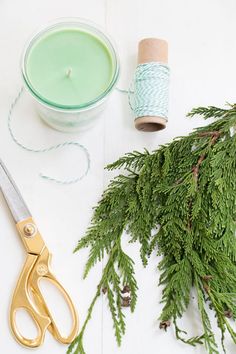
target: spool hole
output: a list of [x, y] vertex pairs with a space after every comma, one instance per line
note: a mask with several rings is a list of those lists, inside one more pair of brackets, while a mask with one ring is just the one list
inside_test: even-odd
[[146, 132], [152, 132], [161, 130], [165, 129], [165, 126], [159, 123], [144, 123], [136, 125], [136, 128], [141, 131]]

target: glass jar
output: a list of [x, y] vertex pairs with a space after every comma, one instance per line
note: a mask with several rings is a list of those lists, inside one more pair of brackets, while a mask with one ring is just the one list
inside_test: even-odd
[[[21, 68], [24, 86], [31, 95], [33, 99], [40, 117], [50, 126], [58, 130], [65, 132], [71, 132], [85, 130], [92, 126], [94, 122], [103, 110], [109, 96], [114, 89], [119, 76], [119, 59], [115, 47], [111, 38], [96, 26], [87, 21], [77, 18], [72, 18], [66, 19], [62, 18], [57, 20], [40, 30], [32, 36], [26, 45], [23, 54]], [[41, 94], [31, 81], [30, 75], [28, 73], [28, 63], [29, 55], [34, 45], [45, 36], [56, 31], [66, 30], [75, 29], [90, 35], [92, 36], [102, 43], [109, 53], [112, 65], [112, 72], [110, 81], [106, 88], [98, 95], [87, 102], [79, 102], [75, 104], [60, 104], [60, 102], [54, 102], [44, 95]]]

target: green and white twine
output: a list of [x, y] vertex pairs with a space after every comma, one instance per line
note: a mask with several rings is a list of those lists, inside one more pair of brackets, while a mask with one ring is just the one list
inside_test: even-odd
[[168, 65], [163, 63], [155, 62], [150, 62], [148, 63], [139, 64], [136, 69], [134, 74], [134, 78], [128, 90], [117, 88], [118, 91], [122, 93], [128, 94], [129, 105], [134, 114], [135, 119], [145, 116], [156, 116], [163, 117], [167, 122], [168, 118], [169, 92], [170, 70]]
[[83, 179], [88, 173], [90, 169], [90, 156], [88, 151], [85, 146], [75, 141], [68, 141], [51, 146], [47, 148], [45, 148], [35, 149], [27, 146], [19, 141], [15, 135], [12, 128], [12, 117], [13, 111], [15, 107], [19, 101], [23, 93], [24, 89], [22, 88], [21, 88], [18, 94], [11, 104], [8, 114], [8, 128], [11, 136], [14, 142], [19, 146], [25, 150], [30, 152], [39, 153], [43, 153], [48, 152], [62, 148], [70, 146], [74, 146], [80, 149], [84, 152], [87, 161], [87, 165], [84, 173], [81, 175], [73, 179], [63, 180], [62, 180], [40, 173], [40, 177], [47, 180], [55, 182], [59, 184], [67, 185], [69, 184], [73, 184]]
[[133, 111], [135, 119], [139, 117], [148, 116], [157, 116], [162, 117], [166, 120], [168, 120], [169, 87], [169, 69], [168, 65], [157, 62], [148, 62], [150, 63], [139, 64], [136, 69], [134, 78], [133, 87], [133, 94], [130, 98], [130, 104]]

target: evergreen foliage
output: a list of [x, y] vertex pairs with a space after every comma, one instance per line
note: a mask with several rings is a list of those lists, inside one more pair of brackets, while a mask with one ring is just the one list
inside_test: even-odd
[[[137, 299], [137, 285], [133, 260], [122, 250], [121, 239], [125, 230], [131, 242], [137, 242], [140, 247], [140, 257], [145, 267], [152, 252], [163, 257], [158, 266], [160, 273], [160, 283], [163, 287], [162, 298], [163, 307], [160, 317], [160, 328], [166, 329], [172, 324], [175, 329], [176, 337], [185, 343], [194, 346], [204, 344], [208, 354], [219, 354], [217, 335], [213, 332], [211, 322], [208, 314], [210, 310], [214, 311], [221, 336], [221, 345], [225, 353], [224, 338], [227, 331], [236, 345], [236, 333], [230, 323], [236, 316], [236, 243], [235, 234], [236, 200], [236, 135], [234, 129], [236, 122], [236, 106], [232, 105], [227, 110], [214, 107], [192, 109], [188, 116], [199, 114], [205, 119], [216, 118], [207, 126], [198, 128], [188, 136], [179, 138], [151, 153], [146, 150], [142, 153], [136, 151], [126, 155], [107, 167], [108, 170], [123, 169], [125, 173], [121, 174], [111, 181], [94, 211], [91, 225], [86, 234], [79, 242], [75, 251], [89, 247], [89, 254], [84, 273], [85, 278], [91, 269], [106, 256], [108, 259], [94, 298], [88, 311], [87, 318], [79, 335], [68, 349], [68, 353], [85, 354], [83, 346], [83, 335], [96, 301], [102, 293], [106, 296], [113, 321], [115, 335], [119, 346], [125, 331], [125, 318], [123, 307], [129, 307], [134, 312]], [[177, 322], [184, 314], [190, 303], [192, 287], [195, 291], [202, 328], [196, 337], [188, 338], [187, 333], [179, 328]]]

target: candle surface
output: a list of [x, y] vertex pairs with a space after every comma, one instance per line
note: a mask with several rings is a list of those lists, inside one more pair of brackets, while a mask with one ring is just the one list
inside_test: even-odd
[[27, 78], [32, 90], [45, 101], [59, 107], [70, 107], [84, 105], [95, 100], [107, 90], [112, 80], [115, 68], [109, 49], [104, 42], [97, 37], [86, 31], [75, 28], [64, 28], [59, 30], [54, 30], [39, 37], [29, 49], [25, 66], [25, 70]]

